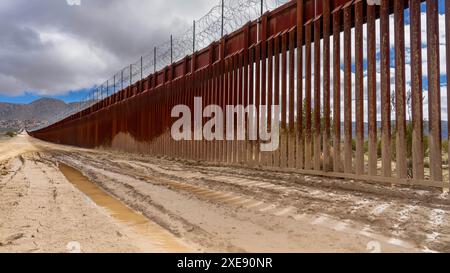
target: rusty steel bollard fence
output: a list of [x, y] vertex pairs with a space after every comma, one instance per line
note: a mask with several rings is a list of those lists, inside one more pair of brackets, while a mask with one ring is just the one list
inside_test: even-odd
[[[426, 0], [381, 0], [379, 5], [369, 5], [367, 0], [294, 0], [264, 14], [259, 18], [203, 48], [139, 80], [133, 81], [133, 66], [130, 66], [130, 76], [116, 75], [106, 88], [115, 88], [110, 96], [98, 98], [93, 105], [45, 128], [30, 132], [32, 136], [48, 141], [91, 148], [107, 147], [132, 152], [210, 162], [214, 164], [244, 165], [271, 170], [284, 170], [314, 175], [367, 180], [388, 184], [419, 185], [443, 188], [449, 188], [449, 151], [442, 148], [448, 144], [448, 139], [443, 139], [443, 124], [449, 126], [441, 117], [450, 106], [450, 97], [443, 87], [450, 84], [448, 75], [444, 84], [441, 71], [445, 69], [447, 75], [450, 68], [450, 1]], [[256, 105], [257, 115], [246, 114], [244, 118], [260, 125], [262, 119], [269, 129], [273, 110], [262, 106], [276, 104], [281, 108], [280, 120], [279, 149], [272, 151], [261, 151], [260, 140], [249, 139], [249, 133], [242, 141], [200, 139], [175, 141], [171, 135], [171, 127], [175, 120], [170, 114], [175, 105], [185, 105], [194, 111], [194, 97], [202, 97], [203, 108], [212, 104], [225, 109], [227, 105]], [[132, 84], [115, 92], [126, 79]], [[189, 45], [190, 51], [197, 49], [195, 42]], [[444, 24], [439, 24], [439, 16], [445, 16]], [[426, 9], [426, 17], [421, 16], [421, 9]], [[425, 17], [426, 29], [420, 27]], [[208, 121], [203, 117], [201, 127]], [[405, 20], [405, 9], [410, 18]], [[446, 96], [447, 102], [440, 100]]]

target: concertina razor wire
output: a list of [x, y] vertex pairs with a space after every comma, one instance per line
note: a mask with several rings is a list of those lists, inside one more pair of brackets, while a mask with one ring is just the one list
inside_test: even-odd
[[198, 50], [205, 48], [213, 42], [220, 40], [222, 36], [231, 33], [245, 25], [248, 21], [253, 21], [260, 17], [264, 12], [270, 11], [290, 1], [291, 0], [218, 0], [218, 3], [210, 9], [208, 13], [199, 19], [194, 21], [191, 27], [179, 35], [175, 36], [170, 36], [169, 40], [154, 47], [151, 53], [141, 56], [136, 62], [129, 65], [120, 70], [111, 78], [106, 81], [102, 84], [93, 87], [87, 96], [77, 103], [72, 103], [68, 110], [56, 115], [46, 123], [34, 128], [29, 131], [36, 131], [51, 125], [85, 109], [110, 96], [145, 78], [151, 74], [164, 68], [172, 63], [176, 62]]

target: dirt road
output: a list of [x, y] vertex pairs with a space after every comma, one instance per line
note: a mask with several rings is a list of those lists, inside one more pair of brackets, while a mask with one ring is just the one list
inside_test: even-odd
[[[361, 182], [319, 178], [289, 173], [279, 173], [242, 168], [220, 167], [198, 162], [177, 161], [112, 151], [88, 150], [45, 143], [23, 135], [0, 143], [0, 252], [12, 251], [23, 252], [64, 252], [74, 250], [89, 252], [180, 252], [185, 251], [222, 252], [389, 252], [450, 251], [450, 198], [438, 190], [389, 187]], [[82, 177], [81, 173], [101, 189], [101, 194], [96, 189], [84, 190], [76, 185], [73, 177]], [[81, 172], [79, 176], [71, 176], [66, 165]], [[119, 217], [117, 211], [135, 215], [131, 217]], [[111, 196], [120, 201], [123, 208], [112, 201], [108, 201]], [[145, 216], [140, 219], [135, 212]]]

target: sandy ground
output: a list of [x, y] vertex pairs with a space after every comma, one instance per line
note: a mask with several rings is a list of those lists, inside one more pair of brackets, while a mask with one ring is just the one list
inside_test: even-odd
[[[50, 144], [22, 135], [0, 143], [0, 252], [64, 252], [80, 250], [84, 252], [338, 252], [450, 252], [450, 197], [437, 190], [389, 187], [361, 182], [319, 178], [290, 173], [272, 172], [244, 168], [218, 167], [199, 162], [180, 161], [101, 150], [89, 150]], [[114, 212], [96, 202], [96, 198], [77, 189], [60, 170], [62, 163], [75, 168], [101, 189], [133, 211], [145, 216], [147, 229], [143, 230], [114, 216]]]

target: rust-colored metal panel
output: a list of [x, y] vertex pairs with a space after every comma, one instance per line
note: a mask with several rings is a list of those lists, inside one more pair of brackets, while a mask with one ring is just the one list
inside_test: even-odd
[[287, 30], [290, 29], [296, 25], [297, 17], [297, 13], [295, 7], [296, 4], [294, 0], [286, 4], [291, 7], [287, 8], [279, 8], [270, 12], [269, 14], [268, 25], [269, 36], [274, 36]]
[[[271, 108], [274, 102], [273, 101], [273, 46], [274, 41], [273, 37], [270, 37], [267, 42], [268, 46], [267, 45], [268, 50], [267, 57], [268, 61], [267, 62], [268, 71], [267, 76], [267, 81], [268, 85], [267, 90], [267, 103], [266, 105], [268, 106], [267, 111], [267, 118], [265, 122], [266, 122], [267, 126], [266, 125], [267, 130], [270, 130], [271, 126], [272, 113]], [[272, 155], [266, 152], [263, 153], [263, 160], [265, 165], [267, 165], [271, 166], [273, 162], [273, 160]], [[262, 97], [261, 100], [265, 100], [265, 97]], [[264, 113], [260, 114], [264, 115]], [[264, 58], [263, 61], [264, 63]], [[258, 88], [257, 91], [258, 93]]]
[[[243, 99], [242, 94], [242, 70], [243, 56], [242, 52], [241, 52], [236, 55], [237, 60], [236, 63], [236, 79], [235, 79], [237, 86], [236, 91], [235, 89], [236, 95], [236, 100], [235, 105], [241, 105], [243, 104], [242, 99]], [[242, 163], [243, 148], [242, 145], [243, 141], [239, 139], [238, 134], [239, 136], [239, 131], [237, 130], [240, 130], [238, 126], [236, 126], [236, 141], [234, 141], [236, 150], [235, 161], [238, 163]], [[238, 115], [236, 119], [236, 125], [239, 125], [238, 124], [241, 119], [241, 118], [238, 113]]]
[[[217, 94], [218, 88], [216, 84], [218, 82], [216, 81], [217, 65], [213, 63], [210, 67], [209, 82], [209, 87], [207, 91], [210, 94], [208, 102], [209, 102], [208, 105], [211, 105], [216, 104], [217, 100]], [[212, 141], [210, 141], [209, 160], [213, 162], [217, 162], [217, 157], [216, 159], [217, 152], [216, 147], [217, 149], [217, 140], [215, 139]], [[214, 128], [215, 131], [218, 128]]]
[[[222, 105], [222, 109], [226, 109], [225, 108], [228, 103], [228, 79], [229, 59], [227, 58], [222, 60], [223, 65], [224, 69], [223, 78], [223, 93], [222, 91], [223, 97], [222, 95], [223, 100]], [[224, 127], [224, 134], [225, 140], [223, 143], [223, 161], [227, 163], [228, 161], [228, 142], [226, 139], [227, 136], [225, 126]]]
[[161, 71], [163, 72], [159, 72], [156, 77], [156, 86], [158, 86], [164, 83], [165, 81], [165, 71]]

